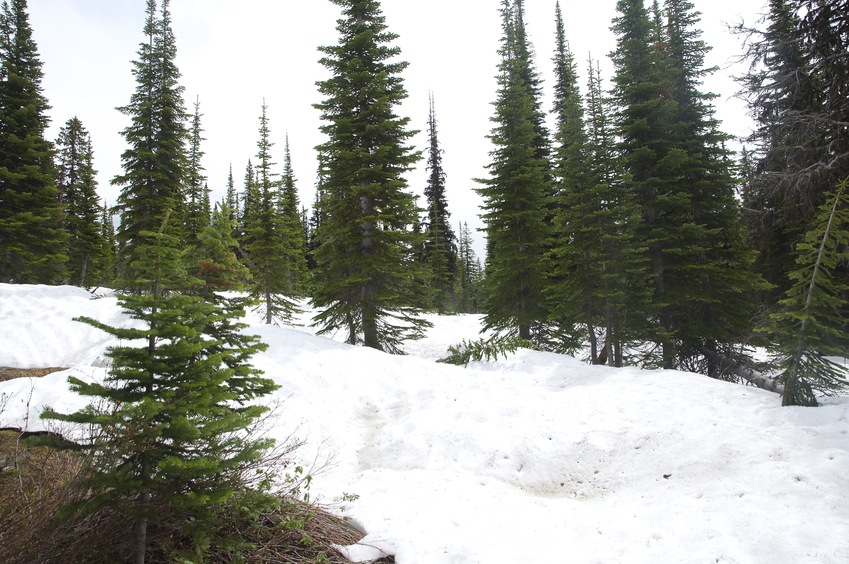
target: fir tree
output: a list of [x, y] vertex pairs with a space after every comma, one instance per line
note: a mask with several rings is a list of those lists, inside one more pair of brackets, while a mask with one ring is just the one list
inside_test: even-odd
[[446, 193], [446, 177], [442, 164], [442, 153], [439, 143], [436, 117], [433, 98], [431, 93], [428, 123], [428, 138], [427, 161], [428, 180], [424, 192], [427, 202], [427, 219], [423, 259], [430, 269], [431, 287], [436, 297], [436, 308], [441, 314], [454, 308], [454, 288], [457, 271], [457, 239], [449, 222], [449, 214]]
[[155, 232], [163, 222], [165, 215], [170, 214], [175, 229], [182, 230], [185, 213], [184, 183], [186, 178], [187, 160], [185, 145], [187, 139], [186, 114], [182, 97], [183, 89], [178, 82], [180, 75], [175, 63], [176, 47], [171, 25], [169, 0], [162, 0], [161, 11], [157, 14], [157, 0], [148, 0], [144, 29], [145, 41], [140, 44], [137, 59], [133, 63], [136, 88], [128, 105], [118, 109], [132, 121], [122, 132], [128, 147], [121, 156], [123, 171], [112, 180], [113, 185], [121, 187], [116, 207], [121, 219], [117, 232], [119, 248], [119, 276], [129, 281], [139, 279], [141, 274], [132, 270], [132, 264], [138, 261], [139, 246], [144, 239], [139, 235], [143, 232]]
[[318, 84], [325, 100], [318, 104], [327, 141], [318, 148], [325, 177], [322, 184], [320, 246], [315, 252], [317, 266], [313, 302], [320, 312], [314, 319], [324, 333], [342, 327], [348, 331], [348, 343], [358, 343], [361, 334], [364, 346], [396, 352], [403, 339], [420, 337], [424, 323], [410, 306], [415, 302], [410, 281], [415, 278], [420, 267], [408, 260], [413, 235], [409, 228], [418, 212], [403, 175], [419, 158], [405, 142], [415, 133], [407, 129], [410, 119], [397, 116], [394, 108], [407, 96], [400, 74], [408, 64], [393, 60], [401, 51], [390, 44], [398, 37], [389, 31], [377, 0], [332, 0], [342, 11], [342, 18], [337, 21], [338, 45], [321, 47], [322, 63], [333, 75]]
[[93, 167], [93, 151], [90, 136], [80, 120], [75, 117], [68, 120], [61, 129], [56, 144], [56, 179], [60, 201], [64, 204], [66, 217], [64, 227], [69, 236], [68, 253], [69, 257], [68, 268], [72, 282], [84, 287], [93, 286], [92, 281], [100, 282], [103, 278], [103, 271], [109, 268], [106, 263], [111, 264], [111, 248], [103, 233], [101, 204], [97, 191], [96, 172]]
[[226, 200], [215, 206], [210, 222], [197, 237], [197, 246], [188, 250], [190, 273], [203, 282], [199, 294], [209, 300], [215, 300], [215, 292], [238, 291], [243, 290], [250, 277], [249, 269], [237, 258], [234, 250], [237, 246], [233, 233], [235, 220], [231, 219], [231, 214]]
[[715, 351], [719, 344], [739, 341], [750, 331], [751, 293], [763, 286], [759, 278], [751, 273], [752, 256], [744, 247], [734, 193], [735, 180], [730, 159], [709, 102], [713, 96], [700, 91], [701, 78], [710, 70], [702, 67], [707, 46], [699, 39], [700, 31], [693, 29], [699, 18], [689, 2], [667, 1], [665, 26], [656, 3], [654, 20], [650, 19], [640, 0], [620, 0], [613, 29], [617, 34], [615, 97], [619, 107], [618, 126], [630, 188], [635, 192], [643, 218], [638, 236], [647, 248], [653, 297], [652, 301], [657, 343], [661, 344], [664, 368], [700, 355], [703, 348]]
[[484, 185], [476, 191], [484, 198], [483, 217], [486, 227], [488, 250], [483, 311], [485, 327], [501, 331], [516, 332], [521, 339], [531, 340], [533, 327], [545, 320], [546, 314], [543, 291], [548, 270], [545, 260], [550, 234], [548, 222], [551, 188], [546, 154], [547, 146], [540, 124], [544, 121], [541, 115], [529, 48], [525, 39], [520, 1], [503, 0], [501, 11], [503, 24], [498, 80], [499, 88], [492, 120], [495, 125], [489, 137], [494, 147], [490, 154], [492, 161], [488, 166], [490, 177], [479, 181]]
[[295, 301], [296, 295], [292, 288], [292, 270], [291, 258], [295, 252], [296, 242], [292, 240], [300, 235], [300, 228], [293, 234], [286, 224], [280, 208], [280, 181], [272, 170], [273, 165], [271, 151], [273, 144], [270, 140], [270, 133], [266, 105], [263, 101], [261, 114], [257, 157], [255, 191], [246, 202], [246, 218], [245, 229], [248, 240], [245, 248], [250, 261], [252, 280], [249, 290], [251, 297], [259, 302], [267, 325], [277, 320], [289, 323], [299, 310]]
[[566, 39], [561, 9], [558, 1], [555, 8], [554, 100], [553, 111], [556, 126], [554, 137], [553, 167], [555, 192], [552, 230], [555, 241], [551, 253], [551, 275], [546, 292], [550, 320], [556, 327], [559, 342], [552, 345], [559, 350], [569, 350], [575, 346], [575, 327], [578, 322], [585, 324], [590, 341], [593, 363], [597, 358], [596, 327], [597, 308], [593, 294], [597, 287], [590, 271], [596, 264], [591, 254], [598, 244], [597, 236], [587, 224], [588, 214], [598, 205], [590, 190], [588, 178], [587, 140], [582, 103], [575, 61]]
[[844, 15], [849, 7], [847, 0], [828, 2], [804, 0], [769, 0], [764, 29], [748, 29], [740, 25], [737, 30], [747, 35], [747, 57], [751, 64], [749, 72], [741, 79], [757, 127], [749, 140], [754, 151], [751, 155], [755, 171], [745, 193], [745, 220], [759, 254], [758, 267], [776, 290], [766, 297], [770, 306], [789, 289], [789, 273], [796, 269], [792, 250], [803, 241], [828, 193], [849, 173], [849, 132], [845, 126], [849, 117], [849, 64], [845, 55], [848, 26]]
[[209, 191], [206, 185], [206, 179], [201, 161], [204, 155], [201, 144], [204, 140], [201, 122], [200, 104], [199, 99], [195, 102], [189, 141], [188, 165], [186, 173], [186, 219], [187, 245], [190, 247], [197, 244], [197, 240], [201, 232], [208, 226], [210, 221], [209, 202]]
[[479, 260], [473, 249], [471, 232], [466, 222], [462, 222], [459, 226], [457, 290], [457, 311], [463, 313], [479, 313], [480, 309], [482, 293], [483, 270]]
[[846, 249], [849, 244], [849, 178], [846, 178], [820, 209], [814, 227], [806, 234], [805, 241], [797, 246], [797, 269], [791, 275], [792, 284], [780, 304], [780, 310], [770, 316], [770, 324], [767, 329], [776, 347], [781, 380], [784, 385], [782, 405], [817, 406], [816, 392], [829, 395], [849, 385], [846, 368], [829, 359], [828, 355], [843, 356], [849, 344], [845, 330], [845, 295], [849, 290], [849, 284], [841, 279], [839, 265], [845, 261]]
[[50, 108], [42, 90], [42, 66], [29, 22], [26, 0], [3, 0], [0, 16], [0, 283], [59, 283], [65, 278], [66, 248], [66, 233], [60, 228], [63, 218], [62, 207], [57, 197], [53, 163], [52, 145], [44, 136], [49, 120], [47, 113]]
[[42, 417], [89, 426], [95, 430], [84, 443], [65, 445], [90, 454], [90, 465], [81, 484], [86, 498], [73, 509], [90, 513], [106, 506], [124, 513], [133, 520], [133, 562], [144, 563], [148, 525], [158, 521], [157, 508], [165, 507], [187, 527], [182, 532], [193, 539], [201, 552], [217, 527], [218, 509], [236, 500], [245, 510], [257, 512], [274, 506], [274, 501], [263, 493], [263, 484], [259, 484], [257, 495], [242, 495], [251, 488], [244, 474], [273, 442], [269, 439], [246, 440], [243, 432], [268, 409], [251, 403], [279, 387], [249, 365], [250, 356], [266, 347], [257, 338], [239, 332], [244, 326], [236, 321], [243, 313], [235, 303], [216, 304], [172, 290], [188, 282], [179, 252], [165, 225], [155, 233], [143, 232], [135, 269], [148, 275], [132, 285], [150, 289], [149, 293], [122, 295], [118, 301], [137, 324], [132, 328], [113, 327], [85, 317], [80, 320], [101, 329], [123, 343], [107, 350], [113, 365], [103, 382], [86, 382], [71, 376], [71, 389], [93, 400], [87, 408], [67, 415], [47, 409]]
[[286, 255], [284, 259], [286, 263], [285, 273], [286, 293], [295, 296], [304, 296], [308, 285], [308, 269], [306, 261], [307, 249], [307, 241], [304, 225], [299, 210], [300, 204], [296, 183], [296, 179], [293, 169], [288, 134], [285, 139], [283, 171], [280, 183], [280, 193], [279, 212], [281, 216], [281, 237], [289, 243], [285, 246]]

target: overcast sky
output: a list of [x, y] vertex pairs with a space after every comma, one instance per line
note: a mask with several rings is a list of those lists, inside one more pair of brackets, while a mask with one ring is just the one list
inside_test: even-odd
[[[328, 0], [172, 0], [173, 27], [178, 49], [177, 59], [189, 111], [198, 97], [201, 105], [206, 173], [215, 200], [223, 195], [231, 162], [239, 190], [248, 158], [255, 158], [261, 103], [266, 100], [278, 171], [282, 168], [284, 140], [288, 132], [302, 205], [312, 206], [316, 173], [315, 146], [321, 142], [319, 113], [311, 105], [321, 99], [314, 83], [329, 76], [319, 62], [318, 46], [337, 43], [336, 23], [340, 9]], [[485, 176], [490, 147], [486, 136], [490, 131], [500, 30], [499, 0], [382, 0], [388, 29], [400, 36], [396, 42], [409, 66], [403, 75], [409, 96], [398, 113], [411, 119], [412, 127], [422, 132], [413, 140], [416, 148], [424, 150], [429, 91], [433, 91], [453, 222], [466, 221], [474, 228], [480, 226], [474, 178]], [[30, 21], [44, 66], [44, 91], [52, 107], [49, 137], [55, 140], [59, 127], [76, 115], [91, 133], [101, 195], [113, 203], [118, 191], [108, 183], [120, 170], [120, 155], [126, 146], [120, 132], [130, 122], [114, 108], [127, 104], [135, 86], [131, 70], [142, 36], [146, 0], [29, 0]], [[766, 0], [693, 0], [702, 17], [703, 39], [715, 48], [706, 61], [722, 68], [707, 84], [707, 90], [721, 94], [715, 103], [725, 132], [744, 136], [750, 128], [743, 104], [732, 97], [737, 87], [728, 74], [739, 74], [744, 68], [728, 66], [741, 53], [741, 40], [727, 31], [727, 25], [742, 20], [754, 24]], [[607, 54], [615, 48], [615, 38], [609, 29], [617, 0], [561, 0], [567, 39], [578, 62], [583, 87], [588, 55], [601, 60], [608, 86], [611, 77]], [[555, 0], [526, 0], [526, 24], [547, 95], [551, 92]], [[426, 180], [424, 162], [407, 177], [412, 190], [422, 195]], [[480, 235], [475, 249], [482, 254]]]

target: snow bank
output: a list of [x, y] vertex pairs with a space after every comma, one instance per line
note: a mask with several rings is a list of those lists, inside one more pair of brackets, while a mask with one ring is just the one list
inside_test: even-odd
[[[523, 350], [505, 360], [462, 368], [434, 363], [449, 344], [479, 337], [477, 316], [433, 317], [435, 327], [424, 341], [407, 345], [408, 356], [391, 356], [312, 335], [308, 328], [261, 326], [253, 315], [251, 330], [271, 346], [255, 363], [282, 386], [278, 418], [271, 432], [281, 439], [296, 431], [309, 442], [300, 453], [305, 463], [332, 458], [332, 463], [314, 480], [311, 494], [364, 526], [369, 535], [348, 553], [357, 560], [367, 560], [385, 550], [404, 563], [621, 562], [747, 562], [844, 563], [849, 557], [849, 398], [837, 398], [820, 408], [781, 408], [775, 394], [674, 371], [646, 371], [587, 366], [572, 358]], [[113, 323], [123, 321], [112, 298], [93, 299], [79, 289], [0, 286], [0, 332], [4, 345], [0, 365], [25, 366], [65, 365], [78, 375], [99, 376], [90, 365], [107, 344], [103, 334], [70, 320], [77, 315], [88, 315]], [[0, 415], [0, 426], [23, 423], [29, 408], [29, 427], [40, 425], [35, 415], [42, 404], [76, 406], [64, 383], [67, 371], [36, 380], [0, 383], [8, 405]]]

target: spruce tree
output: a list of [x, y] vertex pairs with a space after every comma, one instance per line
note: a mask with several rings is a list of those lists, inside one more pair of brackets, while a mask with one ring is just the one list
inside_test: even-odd
[[849, 344], [846, 334], [845, 296], [849, 290], [849, 284], [841, 276], [839, 266], [845, 259], [849, 238], [849, 178], [846, 178], [820, 209], [814, 225], [796, 251], [797, 268], [791, 275], [792, 285], [779, 305], [781, 309], [771, 315], [767, 330], [776, 351], [781, 380], [784, 385], [782, 405], [817, 406], [815, 391], [828, 396], [849, 386], [845, 367], [834, 362], [828, 356], [843, 356]]
[[201, 123], [200, 103], [199, 99], [195, 101], [189, 140], [188, 165], [186, 172], [186, 231], [187, 235], [186, 244], [190, 247], [196, 245], [200, 234], [210, 223], [209, 201], [209, 191], [206, 185], [206, 179], [201, 161], [204, 155], [201, 144], [206, 139], [202, 137], [203, 131]]
[[119, 248], [119, 277], [131, 283], [142, 276], [131, 266], [139, 260], [139, 246], [144, 240], [139, 234], [158, 230], [166, 214], [170, 214], [172, 229], [182, 232], [186, 213], [184, 183], [186, 179], [187, 159], [185, 144], [187, 139], [186, 112], [182, 97], [183, 89], [178, 83], [180, 74], [175, 64], [176, 46], [171, 26], [169, 0], [162, 0], [161, 9], [158, 13], [156, 0], [148, 0], [144, 30], [145, 40], [139, 45], [138, 58], [133, 63], [133, 74], [136, 80], [136, 88], [128, 104], [118, 109], [132, 121], [121, 133], [129, 146], [121, 156], [123, 171], [112, 180], [113, 185], [122, 187], [115, 207], [121, 218], [117, 233]]
[[435, 306], [438, 312], [443, 313], [454, 309], [454, 289], [457, 272], [457, 238], [450, 224], [446, 192], [446, 177], [442, 164], [442, 152], [439, 142], [433, 96], [431, 93], [429, 100], [427, 164], [428, 178], [424, 193], [427, 201], [427, 221], [425, 232], [424, 254], [423, 259], [430, 271], [430, 284], [435, 297]]
[[296, 183], [296, 179], [293, 169], [288, 134], [285, 139], [283, 170], [280, 182], [279, 203], [279, 211], [281, 218], [281, 237], [287, 242], [284, 259], [286, 263], [285, 273], [286, 293], [293, 296], [305, 296], [309, 281], [309, 274], [306, 260], [307, 252], [307, 241], [304, 224], [299, 210], [300, 204]]
[[457, 291], [457, 311], [461, 313], [479, 313], [481, 304], [482, 294], [483, 269], [473, 249], [471, 232], [467, 222], [463, 222], [459, 225]]
[[191, 274], [202, 281], [199, 291], [200, 295], [210, 300], [216, 300], [215, 292], [242, 291], [250, 277], [249, 269], [239, 260], [234, 250], [238, 246], [233, 236], [235, 220], [231, 218], [231, 214], [226, 200], [215, 206], [210, 222], [197, 237], [197, 245], [187, 251]]
[[804, 239], [828, 193], [849, 173], [849, 134], [845, 125], [849, 119], [848, 91], [849, 67], [845, 55], [848, 26], [844, 15], [849, 6], [846, 0], [827, 2], [803, 0], [769, 0], [764, 29], [748, 29], [741, 25], [736, 29], [747, 36], [747, 57], [751, 64], [749, 72], [740, 79], [757, 127], [750, 138], [755, 173], [751, 178], [744, 195], [745, 211], [744, 219], [759, 253], [758, 266], [775, 290], [767, 296], [768, 305], [773, 305], [789, 288], [789, 273], [796, 269], [792, 249]]
[[545, 255], [550, 245], [549, 212], [551, 187], [545, 135], [537, 91], [537, 81], [525, 35], [521, 2], [502, 0], [502, 33], [498, 81], [499, 88], [492, 120], [495, 125], [489, 137], [494, 147], [490, 153], [489, 178], [478, 180], [483, 186], [476, 191], [484, 198], [483, 217], [486, 228], [488, 251], [483, 310], [485, 328], [517, 334], [520, 339], [530, 340], [533, 336], [532, 329], [544, 321], [547, 315], [543, 292], [548, 271]]
[[251, 403], [279, 387], [249, 365], [250, 356], [266, 347], [257, 338], [240, 332], [244, 326], [236, 320], [244, 313], [235, 302], [214, 303], [178, 291], [180, 287], [192, 286], [173, 237], [167, 234], [168, 213], [159, 231], [141, 233], [136, 270], [146, 275], [132, 286], [148, 288], [148, 293], [121, 295], [118, 302], [137, 323], [131, 328], [110, 326], [89, 318], [80, 319], [122, 341], [107, 352], [112, 364], [103, 382], [86, 382], [71, 376], [71, 390], [93, 400], [89, 406], [69, 415], [47, 409], [42, 417], [83, 425], [94, 430], [83, 442], [64, 445], [89, 454], [89, 465], [80, 485], [86, 496], [72, 510], [91, 512], [107, 507], [127, 515], [133, 521], [133, 562], [144, 563], [149, 524], [157, 524], [163, 515], [169, 515], [185, 528], [180, 532], [193, 540], [201, 553], [213, 539], [212, 533], [221, 526], [218, 509], [233, 503], [247, 511], [257, 512], [274, 506], [274, 502], [258, 484], [257, 495], [246, 495], [252, 488], [245, 470], [255, 464], [274, 441], [245, 439], [244, 432], [268, 409]]
[[[696, 28], [701, 18], [691, 1], [684, 0], [666, 0], [664, 5], [666, 38], [665, 52], [670, 61], [669, 69], [673, 96], [676, 102], [676, 122], [680, 139], [678, 146], [686, 151], [688, 158], [681, 168], [680, 190], [689, 192], [693, 220], [700, 230], [698, 238], [688, 243], [697, 248], [694, 264], [685, 266], [692, 273], [690, 290], [683, 295], [679, 310], [676, 330], [682, 337], [682, 353], [692, 355], [704, 347], [716, 351], [746, 339], [752, 329], [756, 292], [766, 288], [766, 284], [753, 268], [755, 253], [746, 248], [740, 222], [740, 211], [735, 192], [738, 181], [731, 152], [725, 146], [731, 137], [721, 131], [711, 102], [717, 95], [701, 91], [703, 79], [717, 69], [704, 67], [704, 55], [711, 49], [700, 37], [702, 32]], [[716, 367], [709, 364], [708, 373], [715, 376]], [[687, 275], [680, 275], [685, 287], [689, 284]]]
[[596, 306], [593, 293], [597, 286], [589, 271], [597, 264], [590, 255], [598, 243], [597, 236], [586, 224], [588, 210], [593, 210], [596, 203], [590, 192], [588, 176], [587, 140], [582, 102], [575, 61], [565, 36], [564, 24], [559, 2], [555, 6], [554, 102], [553, 109], [555, 124], [553, 159], [554, 190], [552, 232], [554, 240], [550, 255], [551, 275], [546, 290], [550, 321], [555, 325], [558, 342], [551, 345], [559, 350], [569, 350], [576, 345], [576, 324], [584, 324], [590, 344], [592, 361], [596, 362], [597, 355], [596, 330]]
[[294, 235], [287, 225], [281, 212], [280, 182], [273, 170], [272, 146], [266, 105], [263, 101], [260, 123], [254, 192], [249, 193], [251, 199], [246, 204], [245, 230], [248, 240], [245, 248], [250, 261], [252, 279], [249, 289], [251, 297], [258, 301], [267, 325], [279, 321], [290, 324], [294, 315], [300, 311], [295, 300], [297, 296], [292, 283], [292, 258], [297, 252], [297, 239], [301, 233], [298, 223]]
[[619, 38], [613, 59], [616, 66], [614, 95], [619, 108], [618, 127], [630, 188], [635, 193], [644, 217], [638, 235], [647, 248], [653, 297], [651, 317], [655, 322], [655, 341], [661, 345], [664, 367], [670, 368], [699, 356], [704, 348], [714, 351], [721, 345], [741, 341], [751, 328], [752, 292], [764, 286], [750, 268], [753, 257], [744, 247], [734, 193], [735, 182], [731, 160], [723, 145], [727, 137], [719, 131], [709, 100], [714, 96], [700, 92], [701, 78], [710, 71], [702, 66], [707, 46], [699, 39], [698, 16], [689, 2], [673, 0], [666, 2], [665, 23], [655, 2], [654, 19], [650, 18], [641, 0], [620, 0], [613, 28]]
[[96, 172], [93, 167], [93, 151], [90, 136], [80, 120], [75, 117], [68, 120], [60, 130], [56, 145], [56, 180], [60, 200], [64, 206], [66, 217], [63, 225], [69, 236], [68, 252], [69, 260], [67, 265], [71, 282], [84, 287], [99, 284], [103, 277], [103, 271], [109, 268], [106, 263], [111, 264], [111, 248], [103, 233], [101, 205], [97, 190]]
[[63, 220], [62, 206], [58, 199], [53, 166], [53, 146], [44, 136], [49, 120], [47, 113], [50, 108], [42, 90], [42, 65], [29, 21], [26, 0], [3, 0], [0, 16], [0, 283], [59, 283], [65, 278], [66, 248], [66, 233], [60, 228]]
[[327, 141], [318, 147], [323, 173], [321, 208], [323, 216], [319, 234], [320, 246], [314, 253], [317, 264], [313, 302], [320, 311], [315, 320], [323, 333], [345, 327], [349, 344], [361, 339], [365, 346], [396, 353], [404, 339], [419, 337], [426, 323], [418, 317], [410, 281], [421, 267], [410, 262], [408, 252], [415, 238], [409, 229], [418, 211], [403, 175], [419, 158], [406, 143], [415, 132], [408, 130], [409, 118], [398, 117], [394, 108], [407, 97], [401, 74], [408, 64], [394, 59], [401, 51], [391, 43], [398, 37], [389, 31], [377, 0], [331, 0], [343, 10], [337, 23], [338, 45], [319, 47], [324, 56], [320, 61], [333, 75], [317, 85], [325, 100], [318, 104]]

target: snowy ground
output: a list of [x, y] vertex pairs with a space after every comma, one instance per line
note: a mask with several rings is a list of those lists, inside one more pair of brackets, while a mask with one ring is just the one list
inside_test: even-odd
[[[681, 372], [593, 367], [567, 357], [525, 350], [497, 362], [473, 364], [466, 368], [436, 364], [450, 344], [477, 337], [479, 317], [431, 317], [435, 325], [425, 340], [408, 345], [409, 356], [392, 356], [315, 336], [308, 327], [266, 327], [251, 318], [252, 330], [271, 346], [255, 363], [282, 386], [280, 414], [272, 433], [282, 438], [296, 431], [309, 442], [300, 452], [305, 462], [333, 460], [314, 480], [311, 491], [334, 511], [358, 521], [369, 533], [360, 546], [348, 547], [354, 559], [367, 560], [389, 551], [402, 563], [847, 563], [849, 552], [849, 398], [835, 398], [818, 408], [780, 408], [777, 395]], [[126, 323], [112, 296], [95, 299], [77, 287], [0, 286], [0, 366], [29, 367], [63, 366], [72, 368], [35, 380], [23, 379], [0, 383], [0, 425], [39, 427], [38, 413], [45, 404], [64, 411], [80, 407], [80, 400], [67, 392], [66, 376], [102, 377], [102, 356], [109, 336], [70, 319], [83, 314], [113, 324]]]

